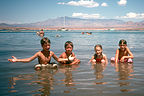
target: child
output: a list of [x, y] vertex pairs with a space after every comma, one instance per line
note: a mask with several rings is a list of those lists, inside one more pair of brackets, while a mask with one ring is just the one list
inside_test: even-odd
[[93, 63], [91, 64], [101, 63], [105, 63], [107, 66], [108, 63], [107, 56], [101, 52], [104, 50], [102, 50], [102, 46], [98, 44], [97, 46], [96, 44], [94, 48], [95, 52], [94, 57], [93, 55], [89, 62]]
[[123, 39], [119, 41], [119, 46], [120, 48], [116, 50], [115, 58], [113, 57], [112, 56], [111, 61], [115, 61], [115, 63], [118, 63], [119, 61], [122, 62], [127, 62], [132, 63], [133, 61], [132, 60], [134, 57], [132, 53], [128, 47], [127, 48], [127, 44], [126, 40]]
[[35, 34], [39, 35], [37, 36], [44, 37], [44, 32], [42, 28], [40, 31]]
[[72, 52], [73, 48], [73, 43], [70, 41], [68, 41], [66, 42], [64, 48], [65, 46], [65, 52], [62, 53], [59, 57], [59, 62], [62, 64], [70, 64], [68, 65], [79, 64], [80, 62], [80, 60], [76, 58], [75, 54]]
[[45, 37], [41, 39], [41, 45], [43, 49], [43, 50], [36, 53], [34, 53], [36, 54], [31, 57], [23, 59], [18, 59], [14, 56], [11, 57], [14, 59], [8, 59], [8, 61], [13, 62], [22, 62], [26, 63], [31, 61], [35, 59], [35, 58], [39, 58], [38, 59], [39, 64], [34, 67], [38, 70], [39, 68], [40, 70], [42, 66], [47, 66], [47, 64], [50, 64], [51, 58], [52, 56], [57, 62], [58, 60], [58, 59], [56, 55], [54, 54], [55, 53], [49, 50], [50, 48], [50, 43], [51, 43], [49, 39], [46, 37]]

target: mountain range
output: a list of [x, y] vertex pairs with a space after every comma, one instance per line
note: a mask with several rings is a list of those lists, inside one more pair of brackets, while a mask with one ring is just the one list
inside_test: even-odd
[[144, 27], [144, 21], [136, 22], [130, 21], [126, 22], [122, 20], [114, 19], [82, 19], [78, 18], [66, 17], [58, 17], [54, 19], [49, 19], [44, 21], [32, 23], [18, 24], [12, 24], [0, 23], [0, 27], [2, 28], [9, 27], [18, 27], [33, 28], [46, 28], [44, 27], [51, 28], [59, 28], [63, 27], [70, 28], [106, 28], [110, 27], [115, 28], [119, 27], [120, 28], [126, 28], [130, 27], [139, 28], [144, 28], [143, 25]]

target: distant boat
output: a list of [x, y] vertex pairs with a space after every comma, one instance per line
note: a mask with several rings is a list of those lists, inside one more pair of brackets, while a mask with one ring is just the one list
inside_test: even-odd
[[61, 28], [56, 31], [70, 31], [66, 28]]
[[113, 31], [116, 29], [111, 28], [107, 30]]
[[64, 22], [63, 26], [65, 26], [57, 30], [58, 31], [69, 31], [69, 29], [65, 28], [66, 24], [66, 19], [64, 15]]

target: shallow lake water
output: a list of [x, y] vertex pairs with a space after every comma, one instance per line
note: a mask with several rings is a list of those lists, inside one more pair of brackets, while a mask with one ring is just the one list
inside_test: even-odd
[[[144, 63], [144, 31], [104, 31], [106, 32], [100, 31], [88, 31], [93, 33], [90, 35], [85, 34], [81, 34], [81, 32], [88, 32], [86, 31], [70, 31], [66, 32], [50, 31], [45, 31], [45, 37], [48, 37], [51, 41], [51, 50], [59, 57], [60, 54], [65, 51], [64, 46], [65, 41], [72, 41], [74, 45], [73, 52], [76, 54], [77, 58], [81, 60], [81, 64], [70, 66], [61, 66], [57, 69], [44, 69], [40, 71], [36, 71], [33, 66], [38, 63], [38, 60], [36, 59], [31, 62], [27, 63], [23, 63], [19, 62], [13, 63], [7, 61], [11, 56], [15, 56], [18, 58], [26, 58], [30, 57], [42, 49], [40, 43], [41, 38], [37, 36], [35, 31], [32, 32], [28, 30], [27, 32], [0, 32], [0, 87], [1, 93], [0, 91], [0, 96], [60, 96], [118, 96], [143, 96], [144, 92]], [[130, 49], [134, 55], [133, 64], [120, 64], [117, 70], [115, 69], [114, 64], [110, 63], [110, 58], [115, 56], [116, 49], [119, 47], [118, 43], [120, 39], [125, 39], [127, 42]], [[103, 53], [107, 55], [109, 61], [107, 66], [105, 68], [101, 63], [93, 66], [90, 64], [88, 62], [94, 53], [94, 46], [97, 44], [101, 44], [103, 47]], [[53, 59], [50, 61], [55, 62]]]

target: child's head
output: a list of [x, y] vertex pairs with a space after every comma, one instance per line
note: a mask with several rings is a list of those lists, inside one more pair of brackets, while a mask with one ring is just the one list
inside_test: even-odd
[[66, 52], [72, 52], [73, 48], [73, 43], [70, 41], [68, 41], [66, 42], [64, 47], [65, 47]]
[[73, 49], [73, 43], [71, 41], [67, 41], [66, 43], [65, 41], [65, 47], [64, 45], [65, 49], [68, 45], [72, 46]]
[[97, 55], [101, 55], [102, 53], [102, 45], [98, 44], [96, 45], [95, 45], [94, 49]]
[[51, 43], [49, 39], [46, 37], [45, 37], [41, 39], [41, 45], [43, 46], [45, 44], [50, 44]]
[[119, 41], [119, 43], [120, 49], [124, 50], [126, 48], [127, 44], [126, 40], [122, 39]]
[[50, 48], [50, 43], [51, 43], [49, 39], [46, 37], [45, 37], [41, 39], [41, 46], [42, 46], [44, 50], [49, 50]]
[[39, 30], [42, 31], [43, 31], [43, 29]]
[[122, 38], [119, 42], [119, 45], [123, 44], [127, 45], [127, 41], [123, 39]]

